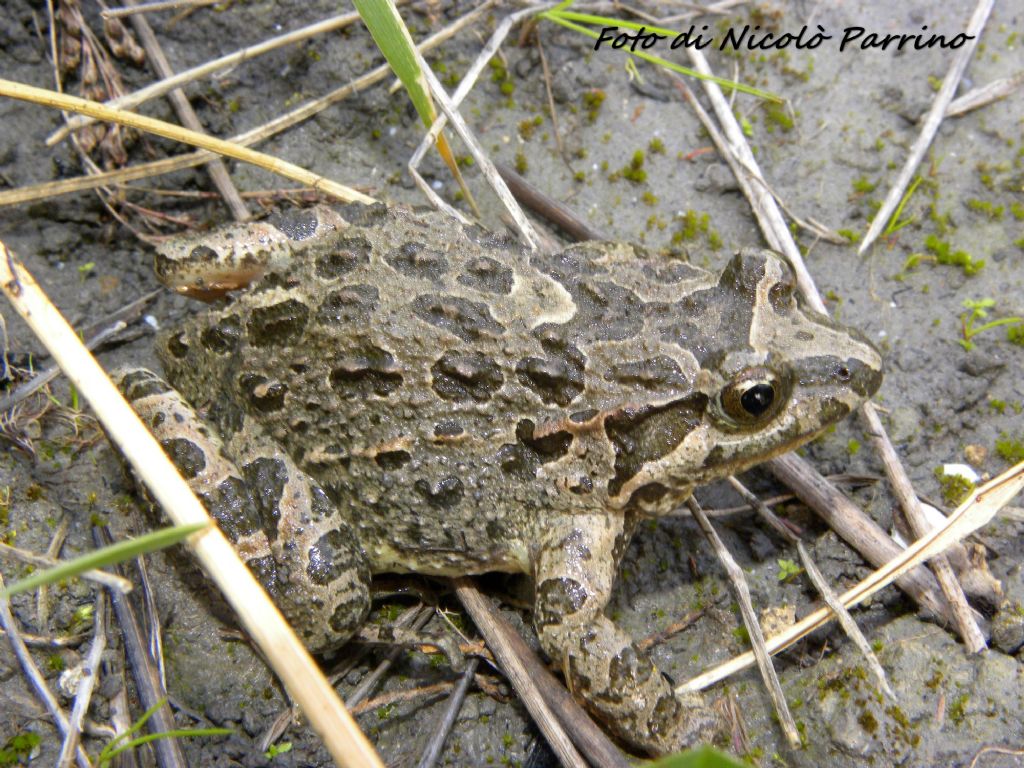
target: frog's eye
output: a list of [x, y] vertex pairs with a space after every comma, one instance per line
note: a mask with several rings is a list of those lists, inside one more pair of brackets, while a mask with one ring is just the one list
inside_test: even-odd
[[773, 372], [763, 368], [754, 368], [742, 372], [720, 392], [720, 406], [725, 415], [739, 424], [750, 424], [765, 420], [776, 412], [783, 398], [780, 382]]

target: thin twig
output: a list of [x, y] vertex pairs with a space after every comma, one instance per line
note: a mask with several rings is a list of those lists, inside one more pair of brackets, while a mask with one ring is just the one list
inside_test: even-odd
[[129, 126], [140, 130], [211, 151], [245, 162], [313, 187], [319, 191], [336, 197], [343, 201], [352, 202], [372, 203], [376, 201], [359, 192], [296, 165], [233, 143], [149, 117], [107, 107], [97, 102], [26, 85], [12, 81], [0, 79], [0, 95], [44, 106], [87, 114], [99, 119]]
[[[385, 657], [372, 672], [365, 676], [345, 700], [346, 707], [352, 710], [368, 695], [401, 655], [404, 650], [400, 645], [390, 649]], [[411, 614], [409, 624], [412, 631], [417, 632], [423, 628], [433, 615], [433, 609], [427, 606], [422, 606]], [[400, 626], [399, 622], [395, 623]]]
[[922, 124], [920, 132], [909, 150], [907, 159], [892, 185], [884, 201], [874, 217], [858, 249], [858, 254], [862, 254], [869, 248], [887, 225], [893, 212], [899, 204], [907, 187], [931, 144], [976, 47], [995, 0], [979, 0], [971, 17], [965, 33], [968, 37], [966, 44], [957, 50], [947, 73]]
[[[843, 494], [824, 481], [810, 463], [795, 454], [788, 454], [770, 460], [765, 464], [781, 482], [795, 491], [798, 498], [827, 523], [830, 528], [874, 567], [880, 567], [900, 555], [902, 548], [873, 520], [864, 514]], [[932, 574], [923, 568], [913, 570], [897, 582], [897, 586], [928, 611], [948, 621], [953, 619]]]
[[958, 116], [1005, 98], [1024, 85], [1024, 70], [1010, 77], [997, 79], [985, 85], [974, 89], [954, 100], [947, 106], [944, 117], [948, 118]]
[[[140, 629], [135, 611], [130, 602], [124, 595], [111, 593], [111, 600], [124, 645], [128, 666], [131, 670], [140, 701], [146, 710], [156, 707], [163, 700], [163, 705], [158, 707], [147, 722], [147, 727], [152, 734], [165, 733], [177, 729], [167, 700], [167, 693], [162, 685]], [[159, 765], [163, 768], [185, 768], [186, 764], [178, 739], [162, 738], [152, 742]], [[113, 541], [106, 527], [93, 527], [93, 537], [98, 547], [108, 546]]]
[[594, 240], [605, 241], [609, 238], [586, 222], [567, 206], [542, 192], [508, 166], [496, 161], [495, 166], [511, 192], [524, 207], [558, 227], [578, 241]]
[[567, 768], [586, 768], [586, 763], [577, 751], [552, 708], [537, 688], [533, 678], [519, 657], [508, 643], [505, 634], [491, 621], [488, 601], [477, 589], [471, 580], [462, 576], [453, 581], [457, 595], [483, 636], [502, 669], [563, 766]]
[[[5, 598], [0, 597], [0, 624], [6, 633], [15, 655], [22, 667], [24, 673], [62, 734], [69, 733], [69, 721], [32, 658], [20, 636], [19, 629], [9, 607], [9, 601]], [[80, 745], [75, 750], [76, 761], [80, 768], [91, 768], [92, 763]], [[0, 589], [4, 589], [4, 579], [0, 573]]]
[[448, 735], [452, 729], [460, 711], [479, 664], [479, 659], [471, 658], [458, 683], [450, 694], [448, 704], [442, 717], [425, 747], [416, 768], [432, 768], [439, 758]]
[[[49, 637], [26, 633], [20, 633], [21, 639], [29, 646], [41, 648], [52, 648], [75, 647], [79, 646], [86, 638], [85, 634], [80, 634]], [[0, 629], [0, 637], [6, 634], [5, 630]]]
[[800, 745], [800, 737], [794, 720], [786, 702], [781, 686], [765, 645], [765, 639], [751, 601], [749, 589], [742, 571], [695, 500], [691, 496], [686, 503], [698, 524], [715, 551], [731, 582], [762, 678], [771, 698], [784, 734], [791, 746], [796, 747]]
[[772, 511], [741, 483], [730, 475], [729, 482], [733, 487], [761, 516], [778, 533], [788, 542], [796, 547], [807, 576], [836, 616], [841, 627], [861, 653], [884, 693], [894, 702], [895, 697], [880, 662], [857, 624], [838, 596], [826, 581], [804, 545], [803, 541], [786, 526]]
[[[70, 519], [68, 515], [64, 515], [54, 531], [46, 552], [45, 557], [52, 562], [58, 558], [70, 526]], [[37, 626], [44, 628], [49, 624], [48, 608], [49, 584], [42, 584], [37, 591]]]
[[[877, 452], [884, 457], [883, 462], [891, 485], [907, 521], [915, 537], [919, 538], [925, 535], [931, 528], [910, 481], [874, 409], [868, 403], [861, 410], [865, 431], [872, 441]], [[986, 641], [974, 617], [961, 587], [945, 554], [939, 554], [929, 564], [949, 605], [955, 625], [969, 652], [978, 653], [987, 647]]]
[[[0, 206], [17, 204], [90, 189], [100, 186], [117, 184], [139, 179], [149, 178], [196, 166], [208, 161], [212, 153], [205, 151], [199, 151], [125, 168], [95, 176], [86, 176], [0, 191]], [[271, 137], [314, 116], [330, 106], [387, 78], [391, 73], [390, 66], [384, 64], [322, 97], [308, 101], [287, 113], [227, 140], [241, 146], [247, 146]], [[431, 50], [477, 19], [480, 13], [474, 10], [423, 41], [418, 47], [421, 52]]]
[[442, 682], [411, 689], [391, 692], [360, 702], [352, 707], [352, 715], [359, 715], [397, 702], [413, 700], [418, 698], [439, 695], [452, 689], [455, 685], [449, 681]]
[[[841, 595], [842, 603], [848, 607], [860, 603], [895, 581], [905, 576], [922, 562], [932, 557], [991, 521], [998, 511], [1024, 489], [1024, 460], [972, 491], [967, 498], [950, 516], [944, 526], [936, 527]], [[767, 647], [771, 653], [775, 653], [802, 639], [831, 619], [832, 615], [828, 608], [820, 608], [768, 640]], [[746, 652], [688, 681], [676, 689], [680, 694], [700, 690], [745, 668], [754, 663], [753, 653]]]
[[[305, 40], [312, 36], [337, 30], [358, 21], [359, 15], [354, 12], [348, 12], [269, 39], [260, 43], [207, 62], [151, 84], [139, 90], [105, 102], [107, 106], [130, 109], [203, 77], [217, 73], [281, 47]], [[46, 138], [46, 146], [52, 146], [61, 141], [72, 131], [94, 122], [94, 117], [76, 116], [70, 119], [67, 124]]]
[[[224, 162], [219, 157], [211, 160], [206, 169], [215, 186], [222, 196], [236, 221], [246, 221], [251, 218], [251, 214], [231, 179]], [[131, 22], [147, 55], [147, 60], [158, 76], [165, 79], [171, 77], [174, 73], [145, 15], [132, 15]], [[181, 87], [169, 92], [168, 97], [182, 124], [193, 131], [203, 132], [204, 128]], [[127, 8], [137, 8], [135, 0], [121, 0]]]
[[92, 692], [99, 677], [101, 658], [106, 645], [107, 618], [106, 609], [106, 595], [100, 590], [97, 594], [93, 618], [94, 624], [93, 640], [88, 654], [82, 665], [83, 673], [79, 680], [74, 702], [69, 720], [69, 730], [64, 739], [57, 764], [59, 768], [68, 768], [79, 745], [84, 718], [90, 704]]
[[106, 9], [100, 12], [103, 19], [109, 19], [187, 7], [192, 8], [216, 4], [223, 0], [156, 0], [152, 2], [140, 4], [131, 3], [126, 0], [126, 7], [115, 9]]
[[[490, 159], [458, 111], [458, 105], [475, 83], [476, 78], [492, 54], [486, 57], [479, 55], [470, 69], [460, 82], [455, 94], [450, 98], [445, 90], [419, 52], [416, 53], [418, 62], [425, 80], [444, 115], [435, 120], [424, 140], [433, 142], [446, 123], [450, 122], [469, 150], [485, 178], [508, 212], [523, 243], [532, 250], [537, 250], [540, 238], [499, 175]], [[485, 47], [484, 51], [500, 44], [513, 24], [552, 5], [533, 7], [513, 14], [503, 20]], [[410, 172], [414, 170], [410, 161]]]

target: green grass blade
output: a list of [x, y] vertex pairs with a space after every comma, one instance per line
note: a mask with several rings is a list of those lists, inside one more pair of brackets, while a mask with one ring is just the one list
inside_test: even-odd
[[[564, 4], [538, 15], [541, 17], [597, 40], [599, 33], [574, 22], [580, 22], [603, 26], [621, 26], [636, 30], [644, 26], [647, 30], [673, 38], [680, 34], [673, 30], [611, 18], [562, 10]], [[630, 55], [636, 56], [653, 64], [664, 67], [681, 74], [703, 80], [714, 82], [724, 89], [739, 91], [766, 100], [780, 103], [785, 100], [778, 95], [731, 80], [703, 74], [693, 69], [676, 64], [644, 51], [626, 51], [619, 49]]]
[[170, 738], [182, 738], [217, 735], [229, 735], [233, 733], [232, 729], [217, 727], [197, 729], [179, 729], [142, 736], [125, 743], [115, 749], [100, 755], [99, 763], [104, 766], [120, 753], [133, 748], [159, 739]]
[[648, 768], [747, 768], [746, 764], [741, 762], [727, 754], [706, 746], [702, 746], [691, 750], [664, 758], [653, 763], [648, 763]]
[[0, 599], [7, 599], [13, 595], [35, 589], [44, 584], [50, 584], [64, 580], [85, 572], [124, 561], [145, 553], [168, 547], [207, 527], [206, 522], [187, 525], [169, 527], [111, 545], [34, 574], [1, 590]]
[[354, 4], [364, 23], [392, 70], [402, 83], [422, 120], [428, 127], [436, 118], [436, 111], [416, 56], [414, 43], [406, 27], [391, 0], [354, 0]]
[[[430, 127], [437, 118], [437, 113], [425, 78], [420, 67], [413, 40], [406, 26], [392, 0], [353, 0], [355, 6], [368, 30], [390, 66], [405, 88], [424, 125]], [[476, 206], [459, 170], [457, 163], [445, 136], [441, 133], [436, 140], [437, 150], [462, 190], [467, 200], [475, 210]]]

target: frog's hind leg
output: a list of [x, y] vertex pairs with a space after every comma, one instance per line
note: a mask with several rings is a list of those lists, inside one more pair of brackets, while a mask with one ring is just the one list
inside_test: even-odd
[[114, 379], [141, 418], [148, 424], [167, 453], [311, 651], [325, 651], [339, 646], [352, 636], [365, 619], [370, 605], [370, 570], [352, 528], [315, 482], [295, 466], [294, 462], [253, 424], [243, 423], [226, 444], [164, 380], [145, 368], [117, 371]]
[[639, 649], [629, 636], [604, 615], [621, 553], [628, 539], [622, 515], [576, 514], [545, 521], [545, 532], [536, 560], [536, 588], [534, 621], [543, 650], [562, 668], [570, 688], [620, 739], [648, 753], [668, 754], [712, 735], [715, 719], [698, 694], [686, 699], [676, 696], [667, 678], [657, 669], [646, 652]]

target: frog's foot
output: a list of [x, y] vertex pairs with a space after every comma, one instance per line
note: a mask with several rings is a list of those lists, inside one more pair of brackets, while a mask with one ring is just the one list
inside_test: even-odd
[[152, 372], [144, 369], [121, 369], [113, 378], [141, 418], [147, 423], [171, 459], [311, 651], [325, 651], [339, 646], [352, 636], [365, 619], [370, 605], [370, 570], [351, 526], [338, 512], [322, 490], [255, 426], [244, 422], [226, 445], [173, 388]]
[[717, 719], [698, 694], [688, 699], [676, 696], [668, 680], [660, 673], [646, 653], [638, 649], [629, 636], [602, 614], [610, 595], [618, 560], [627, 538], [620, 515], [575, 515], [561, 518], [548, 527], [536, 562], [535, 624], [543, 650], [562, 668], [571, 691], [617, 736], [637, 749], [657, 755], [673, 752], [713, 736]]

